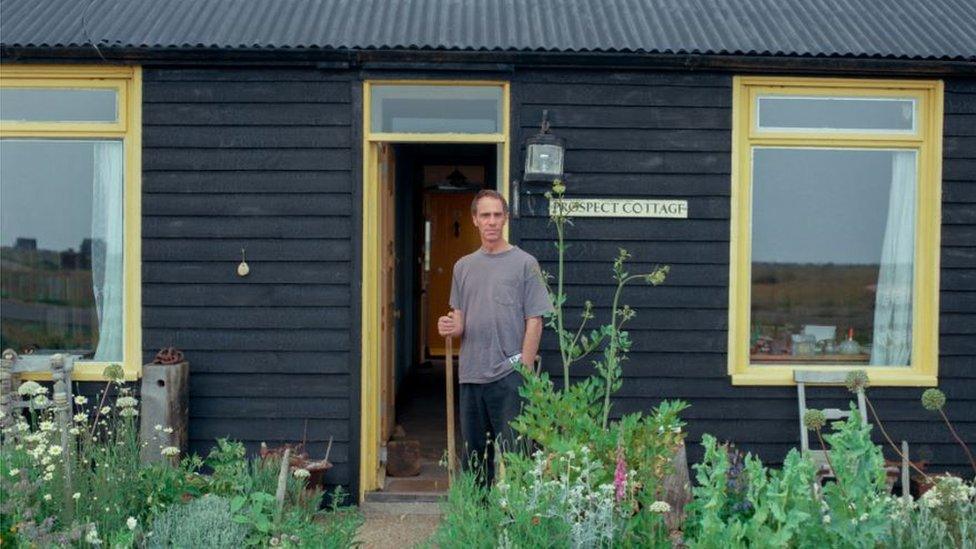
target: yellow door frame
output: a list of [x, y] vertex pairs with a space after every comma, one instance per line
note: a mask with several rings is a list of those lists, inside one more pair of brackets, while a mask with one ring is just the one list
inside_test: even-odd
[[[496, 143], [502, 148], [498, 174], [499, 190], [508, 200], [509, 194], [510, 133], [510, 83], [505, 81], [463, 80], [365, 80], [363, 84], [362, 168], [363, 180], [362, 205], [362, 279], [361, 302], [361, 408], [359, 478], [358, 500], [362, 501], [366, 492], [379, 489], [379, 450], [381, 442], [381, 390], [382, 385], [380, 359], [382, 350], [380, 338], [370, 336], [381, 332], [382, 239], [379, 191], [379, 169], [375, 148], [382, 143], [438, 143], [471, 144]], [[388, 133], [371, 131], [371, 106], [372, 88], [380, 85], [398, 85], [496, 87], [502, 88], [502, 103], [501, 132], [480, 134], [440, 133]]]

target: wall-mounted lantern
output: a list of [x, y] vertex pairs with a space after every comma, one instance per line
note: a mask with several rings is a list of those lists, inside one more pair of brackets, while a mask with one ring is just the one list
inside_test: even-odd
[[526, 160], [523, 181], [545, 181], [550, 182], [563, 177], [564, 149], [563, 140], [550, 133], [549, 129], [548, 110], [544, 110], [540, 132], [526, 141]]

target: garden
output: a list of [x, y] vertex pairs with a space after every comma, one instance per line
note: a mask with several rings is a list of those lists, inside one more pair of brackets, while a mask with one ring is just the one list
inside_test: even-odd
[[[596, 306], [587, 300], [574, 328], [564, 316], [564, 275], [565, 231], [572, 221], [557, 213], [550, 218], [557, 234], [557, 271], [549, 278], [555, 313], [548, 322], [558, 339], [563, 379], [558, 387], [548, 375], [523, 371], [524, 410], [513, 424], [524, 449], [502, 454], [494, 487], [484, 488], [470, 471], [455, 476], [434, 543], [443, 547], [683, 547], [899, 547], [976, 547], [976, 489], [973, 477], [932, 476], [913, 465], [929, 489], [917, 499], [891, 494], [881, 447], [872, 442], [871, 431], [878, 428], [897, 456], [901, 453], [888, 436], [867, 395], [868, 381], [864, 371], [851, 371], [846, 383], [853, 396], [862, 393], [872, 414], [873, 425], [864, 421], [853, 404], [849, 418], [829, 424], [822, 410], [809, 410], [803, 420], [826, 452], [823, 468], [808, 454], [792, 449], [779, 469], [766, 466], [757, 458], [705, 434], [703, 461], [693, 466], [694, 482], [687, 497], [673, 497], [674, 460], [685, 440], [682, 412], [688, 404], [668, 399], [646, 413], [632, 413], [611, 421], [611, 397], [622, 385], [622, 366], [632, 345], [625, 326], [637, 312], [623, 303], [624, 288], [631, 283], [664, 284], [669, 270], [665, 265], [643, 275], [627, 272], [628, 252], [621, 250], [611, 266], [616, 286], [606, 324], [588, 329]], [[972, 455], [947, 418], [945, 395], [936, 388], [923, 392], [919, 407], [942, 417], [952, 438], [959, 442], [976, 472]], [[579, 364], [593, 365], [594, 375], [571, 383], [571, 370]], [[557, 181], [547, 198], [561, 200], [566, 187]]]
[[[109, 366], [104, 373], [108, 381], [97, 402], [79, 394], [60, 408], [48, 387], [32, 381], [22, 382], [11, 397], [21, 400], [25, 412], [18, 415], [4, 409], [2, 443], [0, 450], [0, 542], [4, 547], [213, 548], [266, 547], [315, 547], [342, 548], [352, 546], [362, 518], [356, 510], [339, 506], [345, 497], [341, 490], [328, 494], [331, 506], [320, 510], [324, 492], [309, 484], [310, 471], [292, 466], [288, 455], [271, 454], [260, 458], [246, 459], [244, 444], [221, 439], [206, 458], [181, 455], [179, 447], [164, 445], [151, 449], [160, 459], [140, 461], [143, 446], [139, 434], [139, 402], [122, 380], [121, 367]], [[156, 425], [157, 440], [168, 440], [171, 426]], [[65, 423], [57, 415], [71, 410]]]
[[[661, 285], [670, 273], [667, 265], [639, 275], [627, 272], [630, 255], [622, 249], [611, 265], [615, 285], [608, 321], [595, 327], [597, 306], [587, 300], [580, 319], [565, 318], [564, 234], [571, 221], [557, 212], [551, 219], [557, 234], [558, 268], [549, 281], [555, 312], [547, 321], [558, 341], [562, 383], [522, 367], [524, 408], [514, 423], [519, 448], [505, 448], [497, 462], [496, 484], [486, 488], [471, 471], [456, 472], [443, 507], [443, 518], [430, 543], [435, 546], [477, 548], [590, 547], [941, 547], [976, 548], [976, 488], [973, 477], [933, 476], [914, 466], [928, 489], [919, 498], [892, 495], [881, 447], [872, 442], [871, 431], [877, 427], [896, 454], [900, 454], [867, 397], [872, 423], [855, 410], [843, 421], [828, 422], [821, 410], [810, 410], [802, 420], [825, 452], [825, 465], [794, 448], [777, 469], [710, 436], [703, 436], [704, 459], [693, 466], [694, 478], [675, 489], [675, 456], [684, 456], [686, 402], [667, 399], [651, 410], [614, 417], [611, 398], [623, 383], [622, 371], [632, 344], [625, 326], [637, 313], [623, 302], [626, 287], [635, 284]], [[57, 402], [47, 386], [26, 380], [13, 393], [24, 413], [4, 411], [0, 459], [0, 544], [11, 547], [354, 547], [363, 518], [355, 509], [339, 506], [345, 498], [341, 490], [326, 495], [309, 481], [310, 473], [276, 452], [248, 459], [243, 444], [221, 439], [207, 456], [182, 455], [178, 447], [160, 444], [157, 460], [140, 460], [139, 402], [116, 366], [106, 369], [107, 382], [98, 400], [76, 395], [71, 402]], [[948, 420], [946, 396], [935, 388], [923, 392], [918, 406], [941, 417], [976, 469], [970, 450]], [[846, 381], [851, 394], [868, 394], [867, 375], [854, 370]], [[560, 200], [566, 188], [557, 181], [548, 196]], [[589, 377], [570, 376], [579, 367], [593, 368]], [[164, 436], [172, 427], [157, 424], [154, 430]]]

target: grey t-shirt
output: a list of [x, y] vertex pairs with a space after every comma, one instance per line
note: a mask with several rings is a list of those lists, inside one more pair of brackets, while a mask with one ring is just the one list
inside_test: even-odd
[[450, 308], [461, 310], [464, 315], [464, 330], [460, 353], [459, 382], [480, 384], [493, 382], [512, 372], [514, 366], [508, 359], [520, 353], [525, 333], [525, 320], [530, 317], [545, 315], [553, 310], [536, 259], [516, 246], [494, 255], [479, 250], [458, 260], [454, 267], [450, 300]]

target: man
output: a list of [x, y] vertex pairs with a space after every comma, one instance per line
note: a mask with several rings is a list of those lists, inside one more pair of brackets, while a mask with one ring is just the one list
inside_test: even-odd
[[508, 205], [503, 196], [493, 190], [482, 190], [475, 196], [471, 207], [473, 224], [479, 229], [481, 248], [457, 261], [454, 267], [450, 300], [451, 313], [438, 319], [438, 329], [441, 336], [463, 337], [459, 360], [459, 395], [461, 430], [463, 442], [462, 465], [469, 466], [473, 453], [477, 464], [484, 467], [482, 481], [489, 486], [494, 478], [493, 441], [511, 448], [515, 440], [509, 423], [519, 414], [521, 401], [518, 393], [521, 377], [514, 369], [515, 363], [534, 364], [543, 328], [542, 316], [553, 311], [536, 258], [504, 240], [503, 231], [508, 219]]

